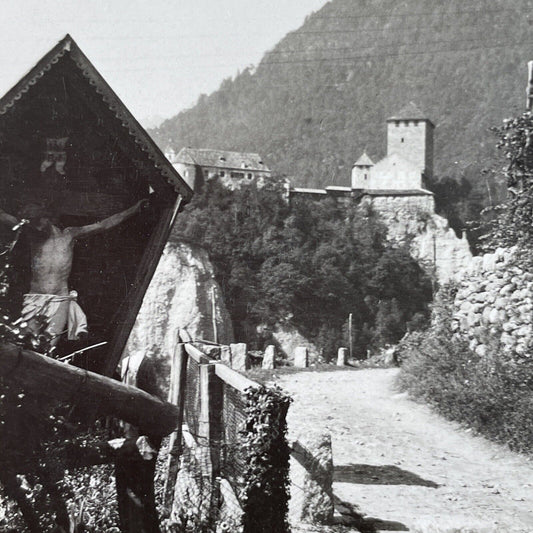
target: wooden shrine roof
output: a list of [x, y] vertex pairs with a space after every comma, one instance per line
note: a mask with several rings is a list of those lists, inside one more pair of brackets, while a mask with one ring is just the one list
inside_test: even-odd
[[0, 99], [0, 120], [10, 110], [16, 107], [18, 102], [22, 100], [31, 88], [39, 82], [63, 57], [68, 56], [72, 59], [72, 64], [76, 66], [88, 82], [101, 97], [102, 101], [121, 123], [141, 151], [145, 153], [157, 170], [157, 174], [179, 194], [186, 203], [192, 196], [192, 191], [152, 139], [135, 118], [78, 46], [68, 33], [63, 39], [46, 54], [40, 60], [21, 80]]

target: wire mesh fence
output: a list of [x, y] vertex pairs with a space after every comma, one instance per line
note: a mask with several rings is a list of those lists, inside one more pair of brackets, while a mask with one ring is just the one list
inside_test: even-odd
[[243, 489], [245, 459], [242, 448], [241, 435], [246, 421], [245, 410], [246, 402], [242, 391], [215, 375], [213, 362], [198, 352], [191, 349], [191, 355], [182, 352], [186, 359], [183, 400], [184, 408], [180, 451], [171, 509], [167, 523], [167, 531], [184, 532], [217, 533], [229, 531], [237, 533], [242, 530], [242, 504], [240, 499]]
[[177, 348], [173, 365], [181, 370], [172, 373], [180, 385], [171, 385], [177, 405], [183, 404], [183, 424], [174, 440], [179, 443], [178, 452], [171, 456], [179, 463], [169, 467], [169, 471], [175, 471], [171, 501], [167, 507], [167, 531], [180, 532], [219, 533], [230, 531], [236, 533], [264, 533], [288, 531], [286, 524], [287, 483], [289, 454], [285, 436], [288, 398], [274, 388], [263, 387], [220, 362], [213, 360], [191, 344], [180, 344]]
[[246, 418], [245, 415], [245, 401], [241, 392], [224, 383], [223, 386], [223, 407], [222, 412], [223, 442], [221, 448], [221, 460], [220, 471], [221, 477], [227, 480], [231, 485], [234, 491], [238, 493], [242, 490], [243, 480], [243, 475], [246, 465], [246, 460], [243, 451], [241, 441], [241, 434], [245, 427]]
[[200, 376], [200, 364], [194, 359], [188, 356], [187, 360], [186, 373], [185, 402], [184, 409], [184, 420], [189, 430], [192, 435], [198, 437], [199, 433], [200, 407], [200, 392], [199, 388]]

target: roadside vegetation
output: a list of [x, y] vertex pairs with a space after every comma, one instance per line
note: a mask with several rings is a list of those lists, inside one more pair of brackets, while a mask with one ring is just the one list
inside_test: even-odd
[[[455, 291], [452, 286], [440, 291], [433, 309], [432, 326], [425, 331], [411, 335], [399, 345], [399, 357], [402, 363], [399, 385], [413, 396], [430, 404], [447, 417], [464, 423], [490, 439], [507, 444], [514, 450], [533, 453], [533, 346], [524, 354], [505, 352], [495, 343], [489, 343], [486, 355], [480, 356], [469, 349], [468, 343], [455, 335], [451, 328], [451, 309]], [[530, 244], [533, 237], [533, 118], [530, 112], [506, 121], [503, 126], [494, 130], [508, 163], [505, 172], [510, 193], [507, 202], [498, 208], [499, 216], [492, 218], [482, 231], [484, 248], [488, 251], [500, 247], [517, 246], [517, 260], [521, 268], [531, 272], [533, 267], [533, 255]]]

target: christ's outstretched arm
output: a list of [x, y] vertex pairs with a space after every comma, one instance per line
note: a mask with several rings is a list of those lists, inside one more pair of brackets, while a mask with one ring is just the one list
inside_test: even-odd
[[74, 239], [81, 238], [108, 230], [120, 224], [138, 212], [142, 206], [148, 203], [147, 199], [141, 200], [131, 207], [119, 213], [117, 213], [101, 221], [89, 225], [78, 227], [72, 227], [68, 229]]

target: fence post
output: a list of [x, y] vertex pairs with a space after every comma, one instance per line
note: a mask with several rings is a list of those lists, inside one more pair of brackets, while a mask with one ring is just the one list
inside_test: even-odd
[[200, 439], [209, 447], [211, 463], [211, 476], [213, 480], [220, 474], [220, 447], [222, 435], [222, 420], [221, 416], [223, 407], [223, 389], [222, 382], [215, 373], [215, 364], [202, 364], [200, 367], [200, 381], [199, 385], [200, 395], [200, 414], [198, 431]]
[[174, 489], [179, 467], [179, 461], [182, 451], [182, 430], [185, 398], [186, 380], [188, 356], [185, 351], [183, 343], [178, 343], [175, 348], [173, 355], [171, 366], [171, 374], [168, 401], [178, 406], [178, 413], [176, 425], [176, 429], [170, 436], [168, 461], [167, 468], [167, 474], [164, 487], [164, 507], [169, 513], [172, 506], [174, 494]]

